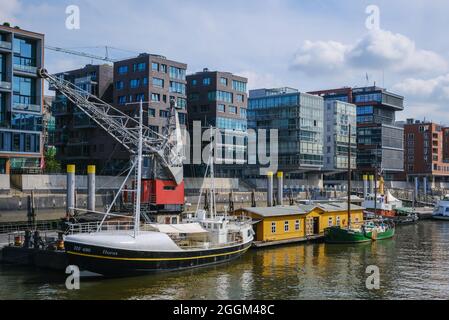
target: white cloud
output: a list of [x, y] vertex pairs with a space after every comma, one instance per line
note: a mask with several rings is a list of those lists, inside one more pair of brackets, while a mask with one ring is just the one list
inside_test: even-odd
[[394, 85], [393, 89], [403, 94], [418, 100], [433, 101], [445, 101], [449, 102], [449, 74], [448, 74], [429, 79], [409, 78], [404, 80]]
[[310, 74], [318, 72], [332, 72], [352, 68], [366, 70], [364, 71], [387, 69], [395, 72], [408, 74], [415, 73], [420, 73], [443, 72], [447, 70], [448, 64], [441, 56], [434, 52], [425, 50], [418, 49], [414, 41], [401, 34], [395, 34], [389, 31], [381, 30], [374, 30], [369, 32], [361, 39], [350, 45], [346, 45], [342, 43], [333, 41], [305, 41], [303, 46], [296, 53], [292, 63], [292, 67], [303, 71]]
[[0, 0], [0, 23], [8, 22], [12, 24], [17, 22], [15, 18], [15, 15], [20, 11], [21, 7], [21, 3], [17, 0]]
[[274, 75], [267, 73], [259, 73], [252, 71], [243, 71], [235, 73], [238, 75], [244, 77], [248, 79], [248, 89], [250, 90], [260, 88], [266, 88], [281, 87], [282, 85], [281, 80], [276, 78]]
[[292, 67], [295, 69], [299, 69], [310, 72], [314, 72], [316, 70], [329, 71], [331, 72], [341, 68], [344, 65], [348, 47], [336, 41], [320, 41], [314, 42], [306, 40], [301, 48], [297, 52], [294, 58]]

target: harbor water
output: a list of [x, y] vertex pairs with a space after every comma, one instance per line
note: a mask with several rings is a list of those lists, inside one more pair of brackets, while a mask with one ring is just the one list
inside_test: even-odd
[[[418, 224], [398, 227], [396, 237], [391, 240], [355, 245], [329, 245], [322, 243], [286, 246], [260, 250], [253, 250], [238, 260], [227, 264], [173, 273], [158, 274], [132, 278], [114, 279], [81, 279], [80, 290], [68, 291], [65, 285], [66, 275], [27, 268], [0, 265], [0, 299], [179, 299], [195, 300], [204, 299], [285, 299], [289, 300], [306, 299], [449, 299], [449, 223], [429, 221], [423, 221]], [[366, 286], [368, 266], [378, 266], [380, 273], [380, 290], [368, 290]]]

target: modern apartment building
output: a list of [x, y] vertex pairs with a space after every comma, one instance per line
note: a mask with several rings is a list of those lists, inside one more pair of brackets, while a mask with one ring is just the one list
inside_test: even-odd
[[[194, 121], [201, 130], [203, 134], [210, 126], [218, 128], [221, 132], [221, 140], [217, 145], [217, 151], [215, 155], [217, 163], [215, 167], [216, 176], [221, 177], [238, 177], [242, 175], [242, 167], [246, 162], [247, 120], [247, 108], [248, 104], [247, 87], [247, 79], [228, 72], [211, 71], [204, 69], [203, 71], [187, 76], [187, 83], [189, 124], [189, 131], [192, 138], [193, 136]], [[193, 177], [203, 175], [205, 166], [191, 163], [193, 164], [186, 166], [186, 174]]]
[[[75, 164], [79, 172], [87, 171], [87, 165], [96, 165], [99, 173], [110, 173], [121, 169], [115, 167], [114, 160], [110, 156], [113, 151], [116, 144], [115, 140], [111, 137], [82, 111], [71, 102], [60, 92], [56, 90], [52, 108], [52, 114], [55, 118], [56, 124], [55, 146], [57, 147], [57, 159], [62, 163], [63, 167], [68, 164]], [[108, 103], [113, 103], [113, 67], [109, 65], [105, 64], [103, 65], [87, 65], [83, 68], [69, 71], [58, 74], [57, 77], [61, 78]]]
[[422, 185], [426, 185], [430, 187], [430, 183], [442, 181], [449, 182], [449, 155], [447, 152], [449, 149], [449, 128], [445, 128], [435, 123], [416, 121], [410, 118], [404, 126], [405, 146], [405, 155], [404, 164], [407, 180], [411, 182], [416, 178], [422, 182]]
[[[337, 100], [331, 100], [329, 101], [325, 101], [324, 114], [324, 165], [323, 170], [332, 173], [347, 172], [348, 168], [348, 151], [349, 141], [351, 141], [351, 167], [355, 169], [356, 167], [357, 151], [357, 136], [356, 107], [355, 105]], [[351, 128], [351, 140], [349, 140], [349, 136], [350, 126]]]
[[372, 86], [373, 87], [349, 88], [344, 88], [311, 92], [313, 94], [321, 96], [326, 100], [338, 100], [353, 103], [357, 106], [357, 138], [358, 148], [357, 159], [357, 170], [361, 174], [374, 172], [376, 169], [383, 172], [386, 179], [391, 179], [394, 175], [403, 171], [403, 158], [404, 150], [403, 129], [395, 124], [396, 118], [396, 112], [404, 111], [404, 97], [390, 92], [383, 88]]
[[169, 116], [170, 104], [170, 100], [175, 99], [178, 106], [180, 124], [185, 127], [186, 121], [187, 108], [186, 89], [186, 73], [187, 65], [183, 63], [172, 61], [163, 56], [144, 53], [137, 57], [121, 61], [114, 63], [114, 102], [115, 106], [132, 116], [138, 115], [138, 103], [142, 100], [145, 104], [145, 113], [146, 117], [145, 121], [155, 132], [162, 133], [162, 129], [165, 125]]
[[36, 74], [37, 68], [42, 67], [44, 60], [44, 34], [22, 30], [17, 27], [13, 28], [3, 24], [0, 28], [0, 173], [4, 174], [14, 170], [34, 169], [40, 167], [43, 150], [42, 141], [43, 85], [43, 80], [38, 78]]
[[323, 98], [318, 96], [302, 93], [295, 89], [289, 88], [278, 88], [276, 89], [260, 89], [250, 91], [249, 97], [248, 120], [248, 127], [252, 129], [277, 129], [279, 142], [279, 170], [285, 172], [290, 178], [303, 178], [302, 174], [306, 172], [321, 171], [323, 166], [324, 102]]

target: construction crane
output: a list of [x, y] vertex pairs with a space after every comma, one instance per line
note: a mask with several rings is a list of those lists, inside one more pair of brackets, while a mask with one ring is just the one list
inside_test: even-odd
[[[155, 206], [161, 208], [166, 206], [170, 207], [174, 205], [183, 206], [184, 201], [183, 163], [184, 159], [182, 139], [176, 102], [174, 99], [170, 104], [170, 115], [166, 126], [161, 134], [152, 130], [147, 126], [143, 126], [143, 155], [150, 159], [148, 169], [152, 171], [152, 177], [143, 183], [145, 193], [142, 197]], [[46, 80], [50, 86], [61, 93], [76, 106], [124, 147], [130, 154], [135, 155], [139, 144], [139, 121], [129, 116], [93, 95], [83, 90], [61, 77], [50, 75], [46, 69], [40, 68], [37, 72], [38, 77]]]
[[[45, 46], [46, 49], [58, 52], [74, 55], [88, 58], [113, 63], [117, 61], [117, 60], [109, 58], [108, 54], [104, 57], [99, 56], [83, 52], [81, 52], [69, 49], [66, 49], [58, 47], [49, 46]], [[108, 47], [106, 47], [106, 54], [108, 51]]]

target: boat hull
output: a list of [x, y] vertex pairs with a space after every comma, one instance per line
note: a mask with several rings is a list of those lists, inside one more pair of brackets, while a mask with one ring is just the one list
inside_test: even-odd
[[395, 228], [390, 228], [392, 229], [389, 229], [384, 232], [378, 232], [380, 233], [373, 232], [375, 233], [371, 232], [366, 233], [366, 236], [374, 241], [377, 241], [389, 239], [393, 238], [395, 234]]
[[433, 215], [432, 218], [433, 220], [448, 221], [449, 221], [449, 216], [435, 215]]
[[252, 242], [224, 248], [171, 252], [149, 252], [117, 249], [67, 242], [65, 244], [68, 259], [70, 264], [78, 266], [82, 270], [88, 271], [107, 276], [114, 277], [118, 277], [151, 273], [176, 271], [227, 262], [236, 259], [245, 253], [251, 247]]
[[379, 241], [393, 238], [395, 234], [395, 228], [388, 229], [387, 231], [378, 233], [374, 232], [361, 232], [352, 230], [344, 229], [337, 227], [325, 229], [325, 242], [331, 244], [357, 243], [362, 243], [374, 241]]
[[359, 232], [351, 230], [344, 229], [336, 227], [332, 227], [334, 228], [329, 228], [325, 230], [325, 242], [328, 243], [340, 244], [349, 243], [359, 243], [370, 242], [373, 240], [366, 236], [363, 232]]

